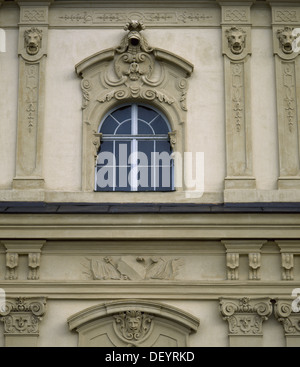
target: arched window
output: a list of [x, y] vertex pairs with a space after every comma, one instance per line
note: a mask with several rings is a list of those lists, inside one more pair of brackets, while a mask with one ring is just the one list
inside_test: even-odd
[[174, 164], [171, 156], [172, 151], [169, 139], [170, 127], [168, 121], [164, 115], [155, 109], [146, 105], [136, 104], [121, 106], [107, 114], [100, 125], [101, 143], [97, 158], [96, 173], [96, 182], [95, 187], [96, 191], [170, 191], [174, 190]]

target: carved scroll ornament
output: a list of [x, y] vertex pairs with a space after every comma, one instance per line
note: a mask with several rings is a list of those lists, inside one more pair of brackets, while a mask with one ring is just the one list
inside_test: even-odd
[[262, 335], [262, 327], [263, 321], [267, 320], [272, 312], [272, 305], [269, 299], [252, 299], [246, 297], [239, 299], [221, 299], [220, 306], [220, 310], [224, 320], [228, 320], [229, 330], [229, 335]]
[[0, 310], [1, 319], [4, 323], [4, 329], [6, 334], [22, 334], [39, 335], [39, 324], [46, 311], [46, 298], [24, 298], [20, 297], [15, 299], [6, 299], [5, 306], [1, 305]]

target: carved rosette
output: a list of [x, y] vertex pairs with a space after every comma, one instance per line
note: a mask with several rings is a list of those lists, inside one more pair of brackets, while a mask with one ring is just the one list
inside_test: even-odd
[[298, 311], [297, 313], [293, 312], [292, 305], [292, 301], [290, 300], [277, 300], [275, 304], [275, 316], [279, 322], [283, 325], [284, 331], [286, 336], [299, 336], [300, 338], [300, 314]]
[[5, 303], [0, 305], [0, 311], [1, 319], [4, 323], [5, 334], [10, 334], [15, 335], [17, 334], [22, 335], [26, 334], [33, 335], [39, 335], [39, 324], [43, 317], [46, 311], [46, 298], [20, 298], [22, 297], [14, 299], [6, 299]]
[[223, 317], [223, 319], [228, 321], [229, 329], [229, 335], [237, 335], [241, 336], [250, 335], [262, 335], [262, 326], [264, 321], [268, 319], [272, 312], [272, 305], [269, 299], [252, 299], [244, 297], [240, 299], [220, 299], [220, 311]]
[[146, 313], [136, 310], [127, 310], [129, 311], [122, 312], [114, 316], [114, 328], [115, 332], [119, 338], [131, 343], [132, 346], [139, 342], [141, 343], [152, 331], [152, 321], [154, 317]]

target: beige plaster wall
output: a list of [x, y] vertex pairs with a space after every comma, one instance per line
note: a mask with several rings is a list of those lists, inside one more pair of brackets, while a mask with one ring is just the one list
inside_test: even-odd
[[[67, 320], [70, 316], [87, 308], [111, 300], [91, 301], [78, 300], [74, 302], [74, 300], [48, 300], [47, 305], [47, 312], [43, 318], [43, 320], [40, 324], [40, 334], [37, 344], [38, 347], [76, 347], [78, 342], [78, 333], [69, 331]], [[215, 301], [176, 301], [162, 300], [161, 302], [181, 309], [192, 314], [200, 319], [200, 326], [197, 333], [190, 335], [190, 347], [228, 347], [228, 325], [227, 321], [223, 321], [219, 309], [219, 302]], [[269, 319], [263, 323], [263, 329], [264, 334], [262, 347], [285, 347], [284, 335], [282, 327], [272, 314]], [[1, 322], [0, 327], [0, 347], [4, 347], [3, 326]]]
[[[47, 190], [80, 190], [81, 184], [81, 154], [82, 124], [80, 79], [76, 75], [74, 69], [75, 64], [98, 51], [118, 45], [123, 35], [122, 30], [95, 29], [69, 30], [49, 29], [49, 37], [46, 79], [45, 140], [44, 149], [44, 172]], [[195, 65], [195, 71], [190, 81], [190, 89], [188, 101], [189, 112], [186, 127], [186, 150], [193, 152], [205, 152], [205, 185], [207, 191], [222, 191], [225, 172], [225, 164], [224, 119], [223, 64], [221, 52], [221, 31], [217, 29], [168, 29], [151, 29], [144, 32], [151, 46], [165, 49], [187, 59]]]
[[1, 94], [0, 103], [0, 178], [0, 189], [7, 189], [11, 188], [13, 178], [15, 174], [16, 139], [17, 113], [18, 79], [18, 60], [17, 53], [18, 31], [13, 29], [5, 29], [6, 35], [6, 52], [0, 53], [0, 96]]

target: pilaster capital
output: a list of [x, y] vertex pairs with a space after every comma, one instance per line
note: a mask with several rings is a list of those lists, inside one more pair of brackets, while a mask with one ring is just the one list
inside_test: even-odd
[[17, 298], [7, 298], [0, 306], [0, 313], [1, 319], [4, 323], [4, 329], [6, 335], [39, 335], [39, 324], [43, 317], [46, 311], [46, 297], [34, 298], [25, 298], [19, 297]]
[[228, 321], [229, 329], [229, 335], [241, 336], [250, 335], [255, 335], [257, 336], [262, 335], [262, 327], [263, 321], [267, 320], [272, 312], [272, 304], [269, 298], [252, 299], [246, 297], [237, 299], [231, 298], [220, 298], [220, 311], [223, 319]]
[[283, 325], [284, 331], [286, 336], [300, 336], [300, 311], [299, 313], [300, 308], [298, 302], [298, 298], [293, 301], [289, 299], [280, 300], [276, 300], [274, 311], [275, 316], [278, 321]]

